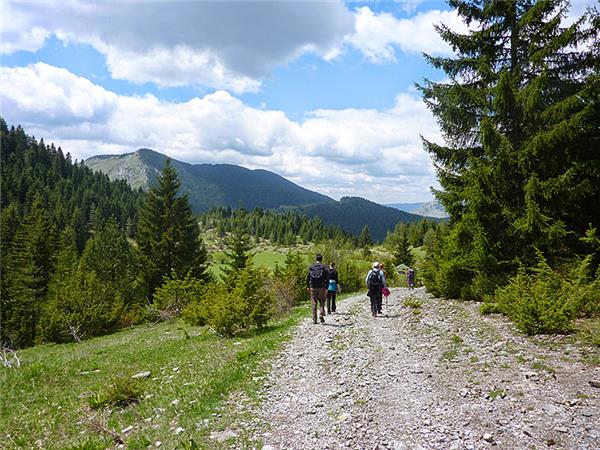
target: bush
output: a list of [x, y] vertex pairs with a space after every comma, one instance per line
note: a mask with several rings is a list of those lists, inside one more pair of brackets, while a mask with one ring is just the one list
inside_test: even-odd
[[542, 257], [539, 262], [530, 272], [523, 268], [518, 271], [517, 275], [510, 279], [508, 285], [497, 290], [494, 297], [499, 309], [513, 320], [519, 329], [530, 335], [549, 333], [564, 333], [572, 330], [570, 325], [576, 313], [576, 306], [573, 300], [573, 286], [552, 270]]
[[104, 334], [113, 331], [121, 326], [121, 320], [126, 309], [124, 302], [119, 292], [110, 284], [101, 282], [94, 272], [85, 272], [80, 266], [71, 279], [67, 280], [55, 289], [42, 309], [39, 326], [39, 339], [43, 342], [49, 341], [61, 343]]
[[165, 279], [163, 285], [157, 289], [154, 295], [154, 305], [158, 310], [163, 312], [162, 316], [168, 316], [173, 317], [178, 315], [192, 302], [203, 297], [203, 282], [189, 273], [182, 279], [178, 277], [173, 270], [170, 277]]
[[186, 321], [193, 324], [200, 324], [205, 323], [220, 334], [229, 336], [256, 328], [264, 327], [272, 316], [274, 311], [274, 305], [273, 296], [268, 286], [270, 279], [266, 270], [248, 265], [238, 273], [234, 286], [228, 286], [223, 283], [214, 283], [207, 286], [199, 299], [190, 303], [184, 312], [183, 316]]
[[364, 280], [367, 272], [361, 272], [357, 264], [351, 261], [346, 261], [339, 265], [338, 266], [338, 272], [340, 284], [345, 292], [354, 292], [359, 290], [364, 287]]
[[143, 394], [143, 390], [139, 381], [125, 377], [116, 377], [112, 379], [111, 383], [106, 390], [96, 393], [88, 398], [88, 403], [92, 409], [99, 409], [109, 407], [124, 407], [134, 403], [137, 403]]

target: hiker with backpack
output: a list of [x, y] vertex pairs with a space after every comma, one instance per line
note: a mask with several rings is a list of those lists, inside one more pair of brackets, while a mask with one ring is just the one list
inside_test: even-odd
[[326, 299], [329, 276], [327, 268], [322, 263], [322, 255], [317, 254], [315, 263], [308, 267], [307, 282], [307, 289], [310, 293], [312, 305], [313, 324], [317, 324], [317, 301], [319, 305], [319, 315], [321, 323], [325, 323], [325, 299]]
[[374, 317], [378, 314], [382, 314], [382, 289], [387, 286], [385, 281], [385, 277], [380, 270], [379, 262], [374, 262], [371, 269], [368, 273], [365, 282], [368, 289], [367, 295], [368, 295], [370, 299], [372, 316]]
[[336, 295], [339, 288], [339, 284], [338, 273], [335, 267], [335, 263], [332, 261], [329, 266], [328, 276], [327, 299], [327, 314], [335, 313], [336, 309]]
[[407, 271], [407, 284], [409, 289], [414, 289], [415, 277], [415, 272], [413, 268], [409, 267]]

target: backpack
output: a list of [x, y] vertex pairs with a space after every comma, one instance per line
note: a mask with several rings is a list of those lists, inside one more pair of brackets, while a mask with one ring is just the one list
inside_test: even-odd
[[314, 286], [323, 285], [324, 271], [325, 267], [322, 265], [313, 265], [309, 267], [310, 286]]
[[369, 276], [367, 284], [368, 288], [370, 292], [380, 292], [382, 286], [381, 283], [381, 279], [379, 271], [371, 271], [371, 273]]
[[408, 271], [408, 278], [412, 280], [413, 278], [414, 280], [414, 269], [410, 268]]

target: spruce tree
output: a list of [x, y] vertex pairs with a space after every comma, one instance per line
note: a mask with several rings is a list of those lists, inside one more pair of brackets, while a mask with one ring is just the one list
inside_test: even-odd
[[426, 81], [419, 87], [426, 103], [436, 116], [445, 139], [445, 145], [424, 140], [425, 147], [433, 157], [442, 189], [434, 193], [451, 216], [452, 229], [443, 250], [445, 261], [435, 273], [440, 277], [446, 277], [447, 295], [458, 292], [465, 298], [490, 292], [521, 264], [532, 265], [538, 249], [548, 256], [574, 253], [588, 225], [600, 222], [600, 157], [597, 151], [600, 134], [599, 20], [597, 11], [591, 10], [570, 26], [562, 26], [569, 2], [558, 0], [539, 1], [525, 0], [486, 1], [472, 0], [450, 0], [450, 4], [472, 29], [466, 34], [459, 34], [442, 25], [437, 28], [441, 36], [455, 50], [455, 57], [426, 57], [433, 66], [444, 71], [448, 80], [443, 82]]
[[397, 266], [401, 264], [404, 264], [408, 266], [413, 266], [414, 258], [407, 238], [405, 234], [397, 238], [393, 253], [394, 257], [394, 264]]
[[2, 341], [7, 341], [18, 347], [31, 346], [35, 341], [40, 312], [45, 300], [50, 278], [54, 269], [56, 244], [56, 230], [48, 213], [39, 198], [32, 204], [32, 209], [25, 217], [17, 230], [11, 246], [11, 250], [6, 259], [6, 267], [3, 267], [3, 275], [7, 277], [7, 292], [2, 295], [2, 312], [3, 316], [0, 320], [2, 324]]
[[188, 272], [198, 278], [205, 278], [208, 254], [199, 236], [199, 227], [192, 213], [187, 194], [179, 195], [180, 183], [177, 173], [171, 163], [170, 159], [167, 159], [164, 167], [156, 182], [147, 193], [145, 201], [140, 211], [137, 233], [137, 240], [139, 247], [145, 282], [149, 293], [153, 294], [156, 288], [162, 284], [163, 278], [174, 272], [179, 278], [183, 278]]
[[82, 264], [86, 270], [94, 271], [100, 281], [111, 284], [116, 290], [120, 292], [124, 299], [129, 303], [135, 298], [135, 273], [136, 269], [133, 252], [124, 231], [120, 230], [115, 218], [111, 216], [108, 220], [97, 222], [90, 238], [87, 242], [82, 257]]
[[226, 266], [222, 269], [224, 274], [223, 279], [229, 284], [234, 284], [238, 274], [250, 263], [252, 255], [251, 252], [252, 246], [248, 235], [242, 226], [236, 226], [232, 233], [226, 238], [225, 243], [227, 250], [225, 251], [226, 261]]
[[365, 225], [361, 231], [361, 232], [358, 239], [358, 245], [360, 248], [367, 249], [373, 245], [373, 243], [368, 225]]

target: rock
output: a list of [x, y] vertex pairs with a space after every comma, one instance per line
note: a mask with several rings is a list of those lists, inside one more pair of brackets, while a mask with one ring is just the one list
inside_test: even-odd
[[591, 386], [596, 388], [600, 388], [600, 380], [594, 379], [592, 380], [590, 380], [589, 383]]
[[140, 372], [136, 374], [131, 377], [133, 379], [141, 379], [148, 378], [151, 374], [151, 372], [149, 371], [143, 371], [145, 372]]
[[554, 429], [559, 432], [562, 433], [568, 433], [568, 429], [565, 427], [555, 427]]
[[177, 435], [181, 434], [182, 433], [186, 430], [185, 429], [181, 427], [179, 427], [175, 429], [174, 433]]
[[262, 450], [274, 450], [274, 447], [270, 445], [267, 444], [262, 447]]
[[546, 412], [547, 414], [551, 415], [555, 415], [561, 412], [561, 409], [558, 407], [552, 404], [549, 403], [542, 406], [542, 410]]
[[483, 436], [483, 440], [487, 442], [493, 442], [493, 435], [489, 433], [485, 433]]
[[123, 434], [126, 434], [135, 428], [133, 426], [129, 426], [121, 430], [122, 435]]
[[210, 438], [219, 442], [223, 442], [230, 438], [234, 438], [238, 436], [237, 435], [236, 433], [230, 430], [224, 430], [226, 431], [218, 432], [214, 431], [210, 433]]

